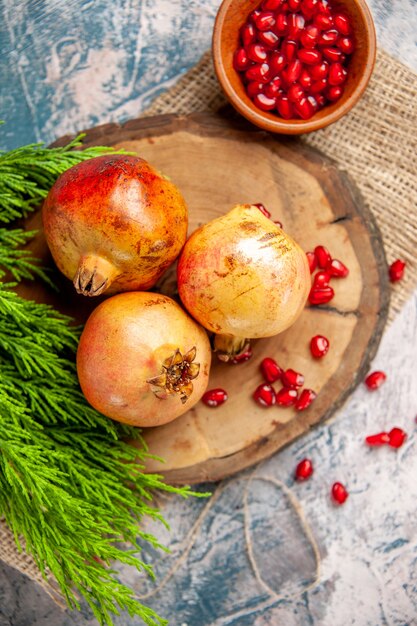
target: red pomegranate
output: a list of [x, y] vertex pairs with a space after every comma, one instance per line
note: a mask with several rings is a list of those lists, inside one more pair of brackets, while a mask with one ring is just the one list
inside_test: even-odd
[[214, 343], [221, 360], [228, 360], [245, 348], [248, 339], [272, 336], [283, 331], [293, 324], [303, 310], [311, 285], [310, 272], [306, 254], [293, 239], [261, 212], [257, 205], [237, 205], [225, 215], [206, 224], [193, 233], [186, 243], [179, 259], [177, 276], [180, 297], [188, 312], [201, 324], [216, 335]]
[[187, 230], [187, 209], [183, 198], [176, 186], [158, 173], [149, 163], [138, 157], [126, 155], [105, 155], [77, 164], [62, 174], [52, 187], [44, 203], [42, 213], [45, 236], [55, 262], [62, 273], [72, 280], [78, 293], [89, 296], [96, 296], [105, 292], [111, 294], [123, 291], [146, 290], [153, 286], [165, 270], [176, 258], [185, 242]]
[[77, 371], [82, 391], [90, 404], [103, 414], [115, 420], [140, 427], [155, 426], [172, 421], [197, 403], [207, 388], [211, 359], [210, 344], [205, 330], [189, 317], [176, 302], [166, 296], [148, 292], [127, 292], [107, 299], [96, 308], [87, 321], [81, 337], [77, 353]]

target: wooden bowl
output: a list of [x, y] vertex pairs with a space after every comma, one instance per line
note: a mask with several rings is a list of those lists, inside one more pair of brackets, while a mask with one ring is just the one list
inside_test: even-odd
[[352, 109], [361, 97], [365, 90], [373, 70], [376, 52], [376, 39], [375, 30], [371, 14], [364, 0], [336, 0], [332, 3], [335, 8], [341, 10], [349, 16], [353, 28], [356, 47], [350, 59], [348, 75], [343, 96], [337, 102], [327, 105], [308, 120], [286, 120], [271, 112], [265, 112], [256, 107], [246, 93], [240, 74], [233, 68], [233, 55], [239, 44], [239, 31], [249, 14], [260, 5], [259, 0], [224, 0], [219, 9], [215, 23], [212, 45], [215, 71], [225, 94], [237, 111], [255, 125], [270, 132], [294, 135], [305, 133], [320, 129], [336, 121]]

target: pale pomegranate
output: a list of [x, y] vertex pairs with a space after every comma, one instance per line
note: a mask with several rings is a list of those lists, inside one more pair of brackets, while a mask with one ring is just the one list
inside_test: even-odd
[[238, 205], [225, 215], [206, 224], [193, 233], [185, 245], [179, 259], [177, 276], [179, 293], [184, 306], [197, 321], [216, 335], [214, 343], [221, 360], [228, 360], [245, 348], [248, 339], [272, 336], [283, 331], [293, 324], [303, 310], [311, 285], [310, 270], [306, 255], [296, 242], [262, 213], [256, 205]]
[[108, 155], [91, 159], [76, 165], [62, 174], [52, 187], [43, 205], [42, 213], [45, 236], [52, 255], [60, 271], [73, 282], [78, 293], [89, 296], [96, 296], [105, 292], [111, 294], [123, 291], [146, 290], [153, 286], [164, 271], [177, 257], [186, 239], [188, 219], [184, 199], [174, 184], [163, 177], [144, 160], [138, 157], [126, 155]]
[[77, 370], [81, 388], [88, 402], [101, 413], [117, 421], [140, 427], [156, 426], [172, 421], [197, 403], [207, 389], [211, 358], [211, 350], [206, 331], [187, 315], [178, 304], [166, 296], [148, 292], [128, 292], [108, 298], [96, 308], [87, 321], [80, 340], [77, 355]]

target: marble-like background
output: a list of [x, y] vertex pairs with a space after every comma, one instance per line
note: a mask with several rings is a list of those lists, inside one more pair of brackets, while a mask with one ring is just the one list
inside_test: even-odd
[[[169, 534], [160, 527], [155, 531], [171, 548], [171, 556], [147, 553], [156, 568], [160, 590], [133, 572], [123, 569], [120, 576], [175, 626], [381, 626], [410, 626], [417, 623], [417, 439], [415, 417], [417, 410], [417, 296], [413, 297], [384, 337], [373, 367], [387, 371], [388, 383], [373, 395], [361, 385], [330, 423], [318, 427], [259, 467], [216, 485], [210, 501], [167, 499], [162, 506], [172, 528]], [[158, 93], [175, 82], [208, 49], [218, 0], [1, 0], [0, 5], [0, 117], [8, 122], [1, 128], [0, 146], [6, 149], [33, 141], [50, 141], [63, 134], [108, 121], [120, 121], [137, 116]], [[0, 626], [92, 626], [96, 623], [86, 611], [76, 614], [60, 610], [35, 584], [0, 562]], [[374, 14], [380, 45], [416, 70], [417, 5], [413, 0], [373, 0], [369, 4]], [[363, 436], [396, 425], [408, 430], [408, 442], [399, 450], [368, 450], [363, 443]], [[309, 455], [317, 467], [312, 481], [295, 485], [291, 475], [298, 459]], [[329, 487], [335, 479], [347, 483], [351, 496], [344, 507], [334, 508], [328, 497]], [[291, 499], [294, 495], [300, 503], [320, 553], [320, 578], [318, 583], [315, 551]], [[123, 615], [114, 621], [119, 626], [133, 626], [141, 622]]]

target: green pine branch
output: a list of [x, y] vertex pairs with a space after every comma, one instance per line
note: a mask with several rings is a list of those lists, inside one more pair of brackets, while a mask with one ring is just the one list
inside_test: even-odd
[[[25, 300], [13, 291], [14, 284], [0, 283], [0, 512], [13, 532], [19, 549], [21, 537], [44, 577], [51, 571], [70, 607], [79, 608], [80, 596], [87, 602], [100, 624], [112, 624], [112, 616], [122, 610], [141, 617], [147, 626], [160, 626], [168, 622], [137, 600], [132, 590], [119, 582], [111, 563], [119, 561], [153, 577], [152, 567], [141, 558], [143, 541], [155, 548], [164, 549], [154, 537], [141, 529], [147, 517], [166, 524], [153, 502], [153, 495], [158, 489], [187, 496], [192, 493], [188, 488], [178, 489], [165, 484], [160, 476], [144, 473], [144, 464], [150, 455], [137, 429], [116, 423], [104, 417], [87, 404], [78, 384], [74, 359], [81, 330], [73, 326], [70, 319], [49, 306]], [[49, 149], [37, 144], [0, 154], [0, 222], [8, 223], [36, 209], [59, 174], [80, 161], [112, 150], [101, 147], [80, 150], [82, 135], [63, 148]], [[48, 277], [30, 252], [21, 249], [35, 233], [17, 228], [0, 228], [0, 279], [9, 271], [15, 281]], [[139, 445], [135, 448], [124, 441], [129, 438], [138, 440]], [[131, 549], [120, 549], [120, 543], [129, 544]]]

